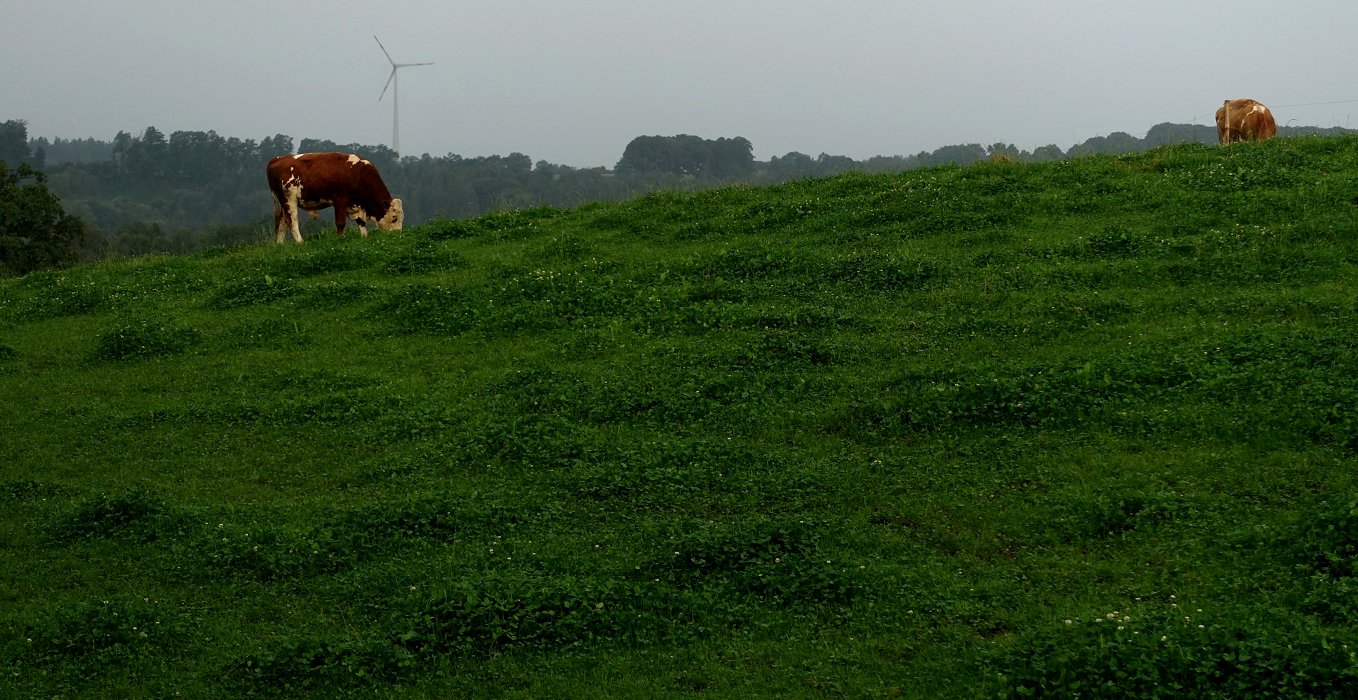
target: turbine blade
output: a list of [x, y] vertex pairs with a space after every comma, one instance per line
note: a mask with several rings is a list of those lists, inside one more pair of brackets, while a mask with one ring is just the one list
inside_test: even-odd
[[379, 97], [379, 101], [381, 101], [385, 94], [385, 93], [390, 86], [396, 75], [397, 68], [393, 66], [393, 69], [386, 84], [383, 89], [381, 94]]
[[378, 38], [374, 35], [373, 35], [379, 46], [390, 63], [394, 66], [395, 64], [394, 60], [392, 59], [387, 51]]

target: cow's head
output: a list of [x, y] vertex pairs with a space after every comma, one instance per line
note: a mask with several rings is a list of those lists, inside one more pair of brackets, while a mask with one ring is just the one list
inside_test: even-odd
[[376, 221], [377, 228], [382, 231], [397, 230], [401, 230], [404, 218], [402, 202], [399, 198], [392, 199], [385, 215]]

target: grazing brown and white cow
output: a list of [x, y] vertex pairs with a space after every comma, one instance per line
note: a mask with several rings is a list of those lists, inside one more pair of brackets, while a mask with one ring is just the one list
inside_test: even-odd
[[1223, 104], [1216, 112], [1216, 121], [1220, 145], [1226, 145], [1236, 141], [1261, 141], [1275, 136], [1277, 131], [1276, 123], [1270, 110], [1263, 104], [1252, 99], [1225, 100]]
[[373, 220], [379, 230], [401, 230], [403, 222], [402, 200], [392, 198], [373, 163], [356, 155], [334, 152], [325, 152], [277, 156], [266, 167], [267, 180], [275, 201], [274, 219], [277, 243], [282, 244], [289, 229], [295, 242], [302, 243], [298, 220], [299, 209], [316, 216], [316, 211], [328, 207], [334, 207], [337, 234], [342, 235], [348, 218], [353, 218], [357, 223], [362, 236], [367, 237], [366, 221]]

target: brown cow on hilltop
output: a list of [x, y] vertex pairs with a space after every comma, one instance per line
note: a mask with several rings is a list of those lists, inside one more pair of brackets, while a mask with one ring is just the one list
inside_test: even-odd
[[333, 152], [277, 156], [266, 167], [267, 180], [275, 201], [274, 219], [277, 243], [282, 244], [286, 232], [290, 231], [295, 242], [302, 243], [298, 220], [299, 209], [307, 211], [314, 217], [317, 210], [334, 206], [337, 233], [342, 236], [348, 218], [353, 218], [357, 223], [362, 236], [367, 237], [366, 221], [373, 220], [379, 230], [401, 230], [403, 222], [402, 200], [392, 198], [373, 163], [355, 155]]
[[1216, 121], [1220, 145], [1227, 145], [1236, 141], [1261, 141], [1275, 136], [1277, 131], [1276, 123], [1270, 110], [1263, 104], [1252, 99], [1225, 100], [1223, 104], [1216, 112]]

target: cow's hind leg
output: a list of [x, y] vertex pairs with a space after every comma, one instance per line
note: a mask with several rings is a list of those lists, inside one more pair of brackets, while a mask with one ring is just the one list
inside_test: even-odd
[[301, 239], [298, 227], [295, 209], [291, 203], [287, 209], [275, 201], [274, 216], [274, 221], [276, 236], [276, 243], [282, 245], [285, 236], [290, 230], [295, 241], [300, 243]]

